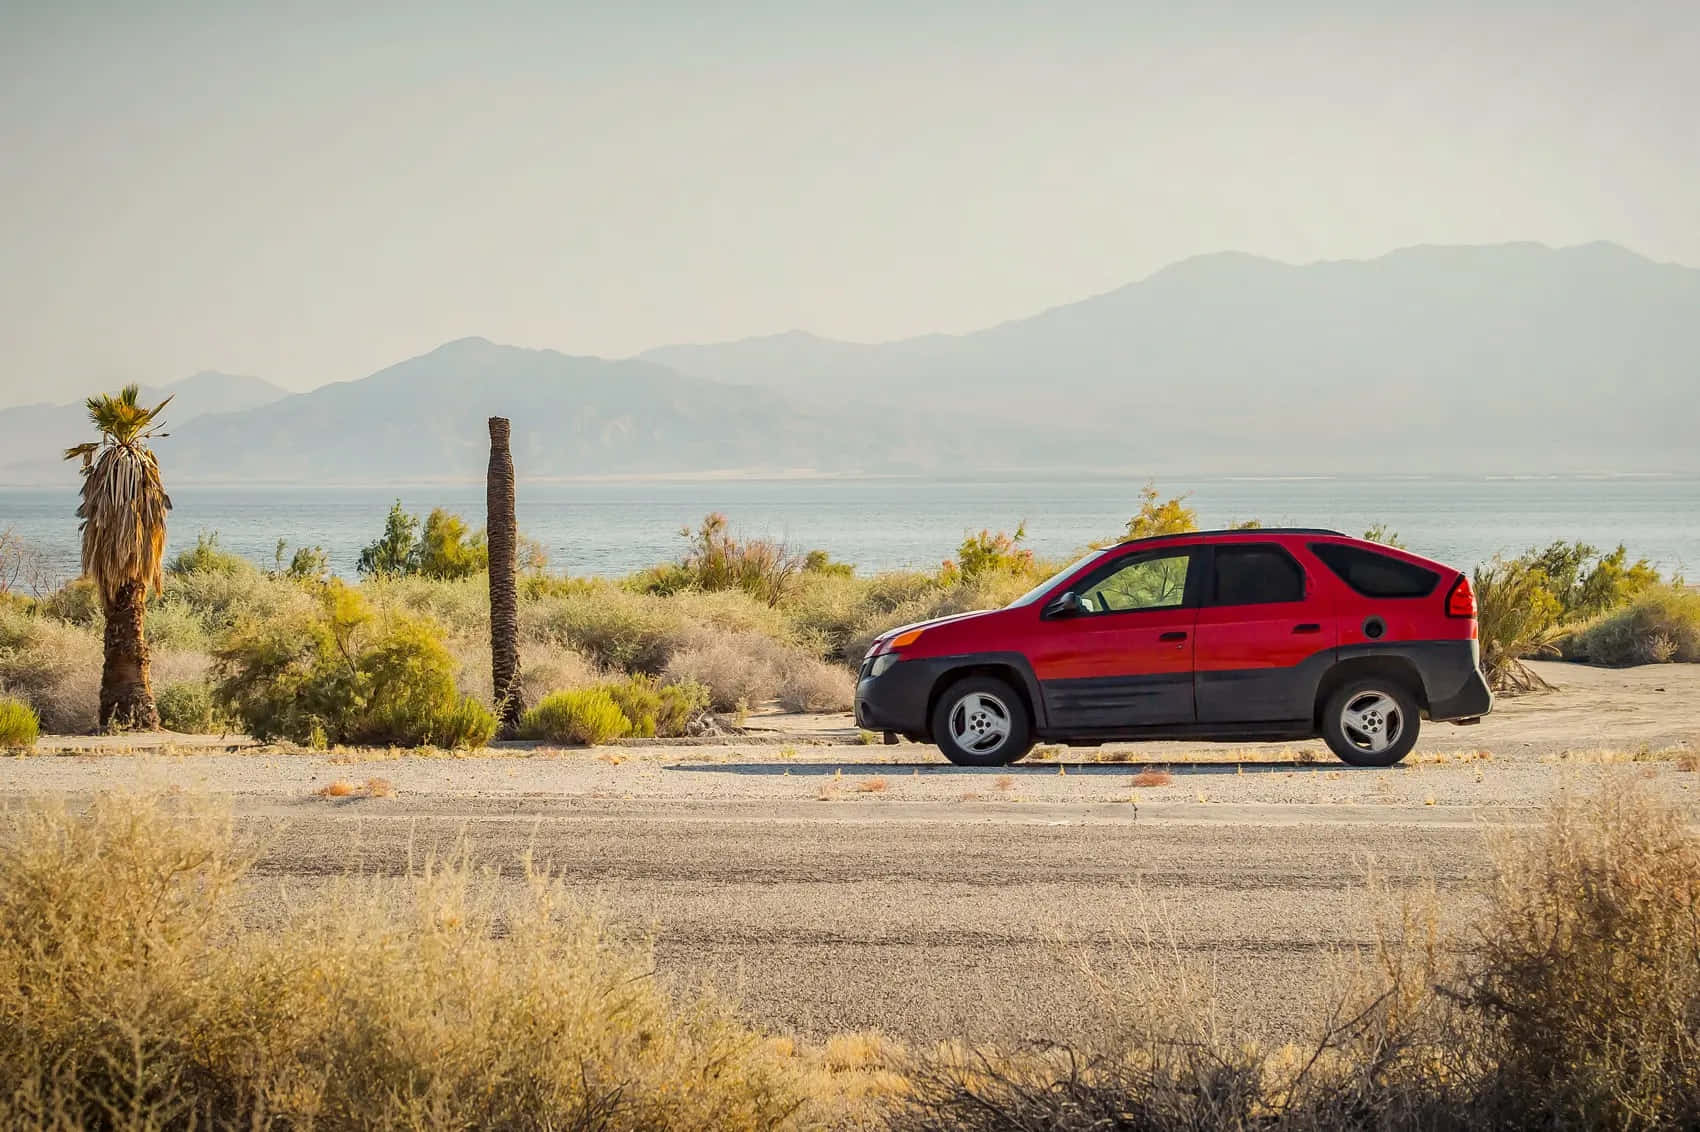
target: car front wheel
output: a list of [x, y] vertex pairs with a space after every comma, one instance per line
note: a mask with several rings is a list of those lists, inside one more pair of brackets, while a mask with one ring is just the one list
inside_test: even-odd
[[1413, 695], [1398, 681], [1370, 678], [1349, 683], [1331, 695], [1323, 710], [1322, 719], [1323, 736], [1331, 750], [1347, 764], [1366, 767], [1387, 767], [1397, 764], [1410, 752], [1417, 739], [1420, 725], [1419, 708]]
[[931, 722], [935, 742], [950, 761], [958, 765], [984, 767], [1011, 764], [1023, 757], [1032, 749], [1031, 724], [1024, 701], [1007, 683], [994, 677], [970, 677], [950, 687], [935, 706]]

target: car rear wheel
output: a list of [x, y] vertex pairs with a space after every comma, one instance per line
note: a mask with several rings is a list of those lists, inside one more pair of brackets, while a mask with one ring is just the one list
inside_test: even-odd
[[949, 761], [962, 766], [997, 766], [1016, 762], [1032, 749], [1031, 724], [1023, 699], [1006, 683], [994, 677], [970, 677], [950, 686], [935, 706], [931, 722], [934, 740]]
[[1340, 759], [1353, 766], [1386, 767], [1397, 764], [1409, 753], [1417, 739], [1420, 726], [1419, 709], [1414, 696], [1399, 682], [1384, 678], [1369, 678], [1348, 683], [1333, 694], [1323, 708], [1322, 731], [1327, 744]]

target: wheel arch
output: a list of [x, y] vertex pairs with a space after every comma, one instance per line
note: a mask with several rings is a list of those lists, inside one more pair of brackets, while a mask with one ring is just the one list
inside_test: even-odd
[[1393, 653], [1352, 657], [1340, 660], [1325, 672], [1317, 688], [1313, 706], [1313, 723], [1319, 730], [1322, 725], [1323, 709], [1334, 693], [1347, 684], [1360, 679], [1381, 678], [1395, 680], [1413, 696], [1424, 713], [1429, 709], [1428, 697], [1419, 669], [1410, 659]]
[[1025, 658], [1017, 654], [957, 658], [936, 677], [928, 697], [926, 713], [929, 729], [938, 704], [953, 686], [965, 679], [977, 676], [995, 677], [1010, 685], [1021, 699], [1034, 733], [1041, 731], [1044, 724], [1043, 702], [1036, 680]]

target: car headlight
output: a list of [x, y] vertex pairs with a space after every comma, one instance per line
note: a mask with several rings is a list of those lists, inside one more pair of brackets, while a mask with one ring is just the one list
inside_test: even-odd
[[869, 678], [878, 677], [891, 668], [897, 661], [901, 659], [900, 655], [894, 652], [887, 652], [875, 658], [869, 670]]

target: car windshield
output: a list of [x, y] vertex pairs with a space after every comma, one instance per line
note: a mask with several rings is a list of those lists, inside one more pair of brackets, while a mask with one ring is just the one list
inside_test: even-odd
[[1087, 564], [1101, 557], [1106, 551], [1102, 548], [1088, 553], [1064, 569], [1053, 574], [1029, 591], [1011, 602], [1005, 608], [1014, 608], [1031, 604], [1044, 595], [1058, 579], [1070, 575]]

